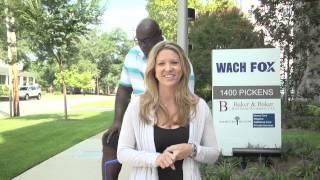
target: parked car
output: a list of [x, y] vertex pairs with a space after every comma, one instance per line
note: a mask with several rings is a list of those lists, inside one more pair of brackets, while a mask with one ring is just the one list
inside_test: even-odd
[[41, 89], [39, 85], [32, 85], [28, 86], [20, 86], [19, 89], [19, 97], [22, 99], [28, 100], [30, 98], [37, 98], [39, 101], [41, 98]]
[[67, 90], [67, 94], [82, 94], [82, 92], [81, 88], [75, 87], [68, 87]]

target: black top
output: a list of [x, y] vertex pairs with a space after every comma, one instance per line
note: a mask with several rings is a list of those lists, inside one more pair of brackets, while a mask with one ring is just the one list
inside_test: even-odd
[[[156, 150], [157, 152], [162, 153], [165, 149], [171, 145], [173, 145], [183, 143], [187, 143], [189, 138], [189, 126], [185, 127], [181, 127], [174, 129], [167, 129], [159, 127], [155, 125], [154, 128], [154, 139]], [[158, 167], [158, 172], [159, 180], [183, 180], [183, 173], [182, 166], [183, 160], [179, 160], [174, 163], [176, 170], [172, 170], [170, 167], [163, 169], [160, 167]]]

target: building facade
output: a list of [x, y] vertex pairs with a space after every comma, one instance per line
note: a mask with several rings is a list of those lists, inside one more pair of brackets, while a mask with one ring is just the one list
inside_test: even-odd
[[[10, 85], [10, 79], [14, 78], [12, 77], [11, 66], [7, 64], [3, 63], [0, 59], [0, 85]], [[31, 85], [36, 84], [36, 79], [34, 74], [32, 73], [20, 70], [19, 71], [19, 77], [18, 75], [19, 81], [19, 86], [27, 85]], [[23, 68], [18, 68], [21, 69]]]

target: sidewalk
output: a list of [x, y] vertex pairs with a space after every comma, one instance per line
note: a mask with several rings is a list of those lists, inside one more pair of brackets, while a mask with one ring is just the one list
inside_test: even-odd
[[[101, 163], [102, 151], [101, 139], [103, 132], [99, 133], [99, 134], [81, 142], [53, 157], [32, 168], [28, 170], [22, 174], [14, 178], [13, 180], [102, 180], [101, 169]], [[121, 172], [119, 176], [119, 180], [123, 180], [128, 179], [128, 168], [124, 167]]]

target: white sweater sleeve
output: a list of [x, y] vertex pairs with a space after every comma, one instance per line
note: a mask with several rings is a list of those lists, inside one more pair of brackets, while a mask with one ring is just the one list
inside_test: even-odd
[[205, 104], [204, 110], [205, 114], [204, 117], [205, 119], [204, 124], [204, 128], [201, 139], [200, 145], [197, 146], [197, 155], [195, 156], [195, 160], [203, 163], [207, 163], [212, 164], [218, 159], [219, 155], [219, 151], [215, 134], [212, 121], [212, 116], [209, 107]]
[[139, 123], [137, 122], [141, 120], [139, 120], [137, 115], [139, 111], [137, 106], [139, 106], [139, 103], [130, 103], [128, 107], [124, 116], [118, 143], [117, 157], [119, 161], [123, 164], [128, 164], [133, 167], [156, 167], [156, 159], [160, 153], [142, 151], [138, 150], [137, 150], [136, 146], [137, 140], [136, 134], [142, 132], [136, 132], [139, 128], [138, 129]]

